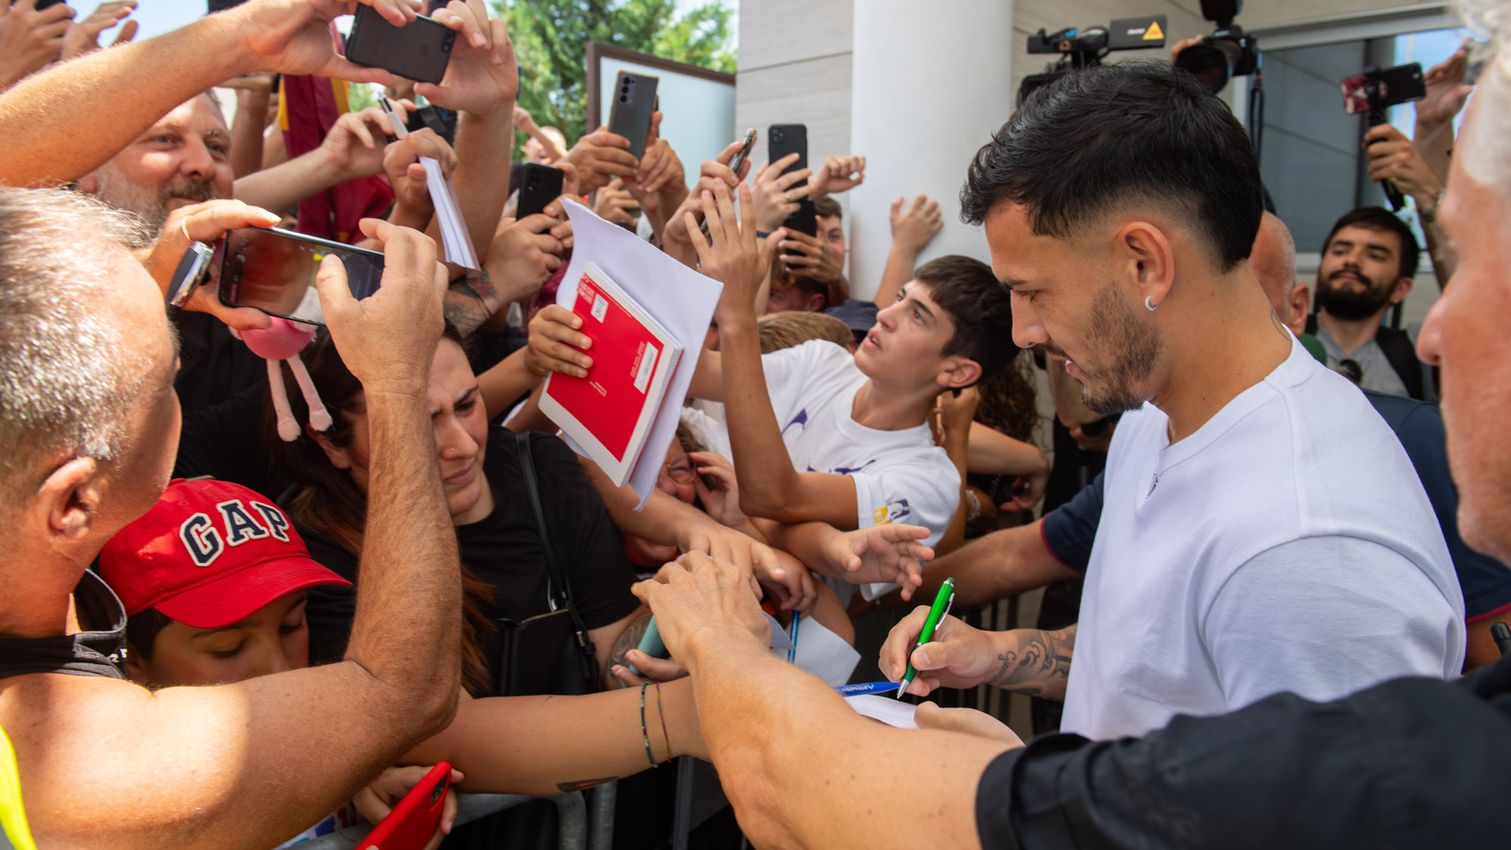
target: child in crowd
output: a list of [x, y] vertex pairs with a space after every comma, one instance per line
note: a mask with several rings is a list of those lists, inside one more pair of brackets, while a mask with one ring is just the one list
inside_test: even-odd
[[[308, 630], [305, 615], [307, 590], [324, 586], [350, 587], [349, 582], [312, 560], [298, 532], [272, 500], [236, 484], [206, 479], [173, 481], [150, 511], [118, 532], [99, 555], [100, 574], [121, 599], [127, 614], [127, 672], [132, 680], [148, 688], [229, 684], [309, 665]], [[389, 768], [349, 804], [280, 846], [290, 846], [355, 824], [358, 813], [375, 823], [428, 771], [425, 767]], [[432, 848], [448, 830], [455, 811], [454, 797], [446, 802], [448, 812]]]

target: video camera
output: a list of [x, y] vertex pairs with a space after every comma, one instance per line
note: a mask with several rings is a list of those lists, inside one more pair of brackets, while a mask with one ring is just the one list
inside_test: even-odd
[[1043, 29], [1028, 37], [1027, 52], [1031, 54], [1060, 54], [1061, 58], [1047, 67], [1045, 73], [1027, 76], [1019, 87], [1018, 100], [1020, 106], [1032, 92], [1070, 71], [1095, 66], [1111, 51], [1156, 48], [1165, 46], [1166, 15], [1113, 20], [1108, 27], [1094, 27], [1084, 30], [1069, 28], [1050, 34]]
[[[1370, 128], [1388, 122], [1386, 111], [1389, 107], [1421, 99], [1426, 95], [1425, 81], [1420, 63], [1412, 63], [1391, 68], [1370, 70], [1343, 80], [1341, 86], [1344, 98], [1345, 112], [1349, 114], [1365, 114]], [[1405, 205], [1405, 198], [1391, 180], [1383, 180], [1381, 185], [1393, 210], [1400, 211]]]
[[1255, 39], [1247, 35], [1234, 22], [1242, 8], [1242, 0], [1201, 0], [1202, 17], [1217, 24], [1217, 29], [1198, 44], [1181, 50], [1175, 59], [1175, 65], [1192, 74], [1204, 88], [1215, 94], [1221, 91], [1232, 77], [1252, 75], [1259, 69], [1260, 52]]

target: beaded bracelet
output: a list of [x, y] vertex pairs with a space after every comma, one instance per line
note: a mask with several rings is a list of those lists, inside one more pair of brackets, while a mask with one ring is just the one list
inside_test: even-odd
[[668, 753], [668, 759], [670, 760], [673, 753], [666, 722], [664, 708], [659, 682], [655, 683], [657, 694], [658, 710]]
[[[658, 765], [653, 756], [649, 740], [645, 714], [645, 697], [647, 688], [650, 686], [651, 682], [646, 682], [641, 685], [640, 700], [640, 719], [643, 743], [649, 764], [653, 768], [657, 767]], [[658, 699], [659, 697], [659, 687], [658, 689]]]

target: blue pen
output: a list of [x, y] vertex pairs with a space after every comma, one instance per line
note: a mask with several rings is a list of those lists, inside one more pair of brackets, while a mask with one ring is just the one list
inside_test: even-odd
[[799, 612], [793, 610], [789, 628], [789, 636], [790, 644], [787, 661], [794, 664], [797, 647], [799, 624], [801, 616]]
[[896, 682], [873, 682], [838, 686], [834, 689], [843, 697], [862, 695], [870, 695], [890, 692], [896, 690], [900, 684]]

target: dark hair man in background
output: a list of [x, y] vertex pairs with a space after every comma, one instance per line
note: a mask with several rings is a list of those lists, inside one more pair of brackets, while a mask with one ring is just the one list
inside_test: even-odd
[[1317, 312], [1313, 331], [1327, 353], [1327, 365], [1366, 389], [1426, 400], [1430, 395], [1425, 366], [1418, 360], [1408, 332], [1381, 326], [1386, 313], [1407, 297], [1419, 266], [1420, 249], [1410, 228], [1392, 213], [1380, 207], [1363, 207], [1346, 213], [1335, 224], [1324, 243], [1316, 281]]

